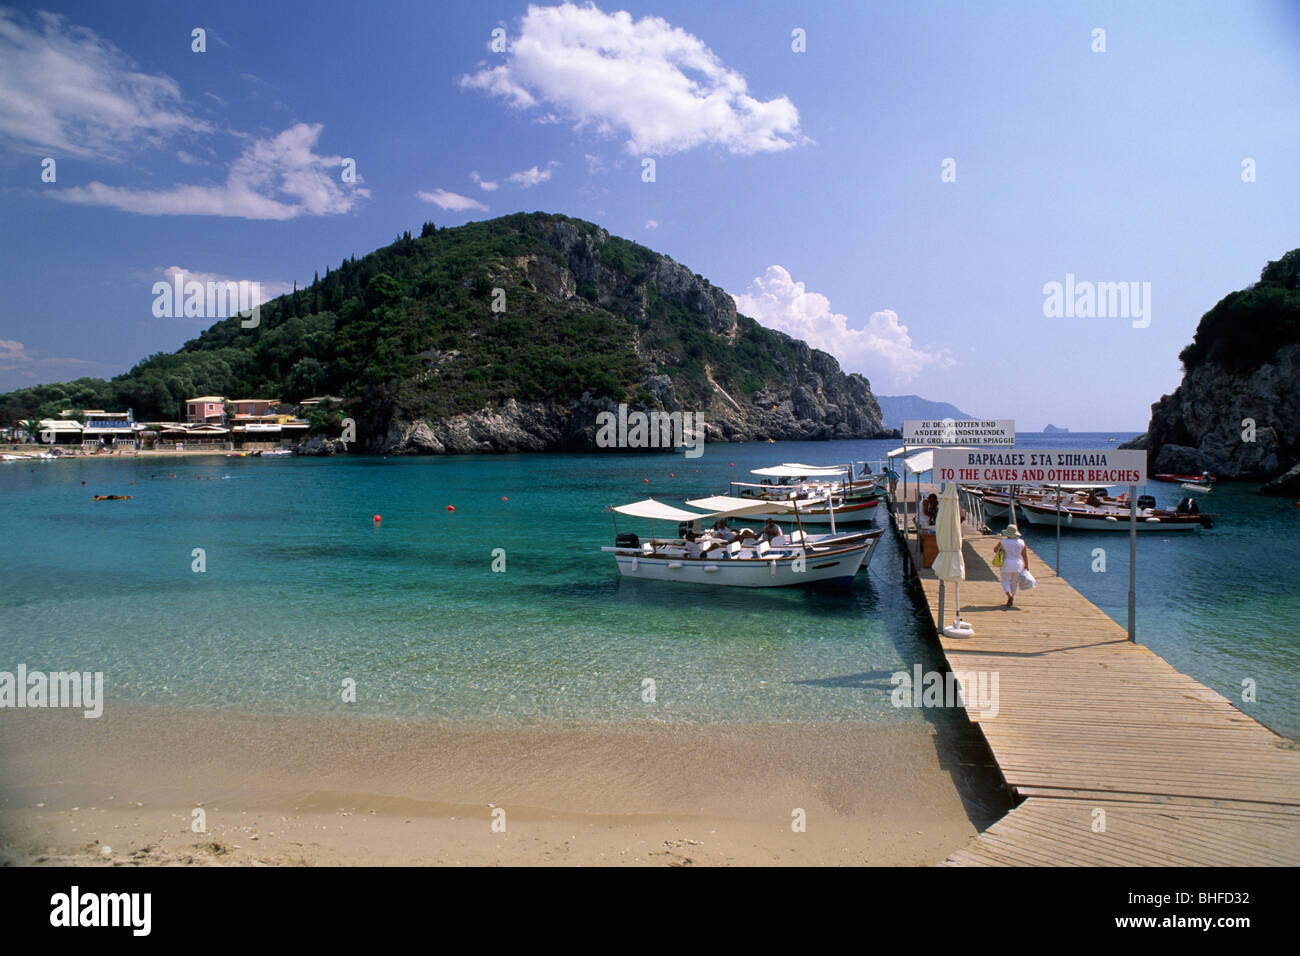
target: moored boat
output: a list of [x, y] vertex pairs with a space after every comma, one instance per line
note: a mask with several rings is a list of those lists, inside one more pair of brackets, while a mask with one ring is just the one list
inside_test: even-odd
[[[1129, 509], [1120, 506], [1104, 505], [1100, 507], [1073, 504], [1063, 501], [1059, 509], [1059, 526], [1064, 530], [1077, 530], [1119, 532], [1127, 533], [1130, 529], [1131, 515]], [[1193, 531], [1201, 527], [1210, 528], [1216, 515], [1147, 507], [1139, 509], [1136, 518], [1136, 531], [1151, 532]], [[1016, 501], [1024, 518], [1029, 524], [1056, 527], [1058, 523], [1058, 505], [1053, 502]]]
[[1205, 484], [1211, 484], [1215, 481], [1215, 477], [1207, 472], [1203, 472], [1197, 475], [1183, 474], [1163, 473], [1152, 476], [1157, 480], [1170, 483], [1176, 483], [1191, 482]]
[[801, 506], [789, 505], [781, 516], [794, 519], [799, 529], [768, 539], [755, 536], [745, 539], [724, 540], [723, 533], [703, 530], [703, 524], [721, 519], [752, 517], [781, 507], [775, 503], [731, 499], [733, 504], [704, 513], [690, 512], [650, 499], [611, 508], [614, 513], [650, 520], [657, 521], [678, 525], [678, 536], [643, 539], [634, 534], [616, 534], [615, 547], [602, 547], [603, 552], [614, 554], [621, 576], [735, 587], [847, 586], [869, 561], [884, 531], [880, 530], [811, 534], [803, 531]]

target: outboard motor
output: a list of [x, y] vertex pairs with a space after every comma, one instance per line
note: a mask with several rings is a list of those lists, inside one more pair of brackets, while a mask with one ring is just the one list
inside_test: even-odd
[[1156, 502], [1154, 496], [1150, 495], [1140, 495], [1137, 500], [1137, 505], [1139, 509], [1151, 508], [1155, 508]]
[[1213, 519], [1208, 515], [1203, 515], [1199, 517], [1199, 522], [1203, 528], [1208, 529], [1213, 528]]
[[634, 533], [618, 533], [616, 536], [616, 547], [623, 548], [638, 548], [640, 544], [638, 535]]
[[1190, 513], [1190, 497], [1182, 497], [1176, 505], [1175, 511], [1179, 514], [1186, 514]]

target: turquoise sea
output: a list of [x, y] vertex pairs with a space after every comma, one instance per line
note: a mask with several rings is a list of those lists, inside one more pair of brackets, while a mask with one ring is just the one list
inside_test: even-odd
[[[115, 701], [273, 713], [347, 713], [412, 720], [481, 720], [506, 722], [655, 720], [712, 723], [916, 721], [928, 716], [889, 705], [893, 671], [938, 666], [889, 534], [852, 589], [840, 592], [722, 589], [622, 580], [602, 546], [613, 542], [614, 524], [605, 507], [652, 495], [670, 502], [721, 491], [750, 468], [785, 461], [824, 463], [881, 458], [897, 441], [709, 445], [697, 460], [670, 454], [617, 453], [419, 458], [78, 460], [0, 466], [0, 500], [7, 530], [0, 587], [0, 668], [104, 671], [108, 707]], [[1238, 705], [1281, 733], [1300, 737], [1300, 704], [1290, 682], [1300, 668], [1300, 510], [1293, 501], [1255, 495], [1253, 486], [1224, 486], [1202, 499], [1202, 507], [1223, 514], [1213, 531], [1142, 538], [1138, 542], [1138, 638], [1184, 671], [1238, 702], [1244, 680], [1255, 681], [1259, 702]], [[1064, 536], [1061, 561], [1066, 578], [1123, 624], [1128, 580], [1127, 537], [1078, 533]], [[1108, 435], [1022, 435], [1024, 447], [1106, 447]], [[1032, 547], [1051, 562], [1054, 536], [1026, 529]], [[1148, 490], [1164, 503], [1184, 494], [1177, 486], [1153, 483]], [[1106, 548], [1106, 572], [1091, 571], [1095, 547]], [[131, 501], [94, 502], [93, 494], [132, 494]], [[356, 681], [356, 703], [341, 699], [347, 679]]]

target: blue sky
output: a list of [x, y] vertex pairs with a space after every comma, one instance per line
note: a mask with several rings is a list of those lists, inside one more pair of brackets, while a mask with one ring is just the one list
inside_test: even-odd
[[[152, 285], [168, 271], [258, 281], [271, 293], [393, 240], [401, 231], [539, 209], [582, 217], [672, 256], [740, 298], [743, 311], [827, 349], [882, 394], [916, 393], [1033, 430], [1049, 422], [1079, 430], [1143, 429], [1150, 404], [1179, 383], [1178, 355], [1202, 314], [1226, 293], [1254, 282], [1262, 265], [1299, 244], [1300, 5], [1284, 3], [840, 4], [666, 2], [569, 6], [517, 3], [235, 3], [0, 6], [0, 388], [122, 372], [147, 353], [175, 350], [210, 320], [154, 317]], [[1046, 317], [1044, 285], [1074, 281], [1150, 284], [1149, 325], [1127, 317]], [[355, 159], [358, 182], [340, 181], [345, 158]], [[206, 53], [192, 51], [193, 28], [206, 30]], [[506, 51], [489, 49], [495, 27], [505, 29]], [[55, 159], [55, 182], [41, 181], [44, 158]], [[642, 181], [643, 158], [655, 159], [655, 182]], [[804, 30], [806, 51], [792, 50], [794, 29]]]

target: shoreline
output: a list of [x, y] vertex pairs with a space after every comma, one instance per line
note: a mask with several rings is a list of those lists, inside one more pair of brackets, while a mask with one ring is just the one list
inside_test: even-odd
[[[932, 865], [965, 846], [1011, 807], [975, 730], [949, 734], [928, 724], [894, 727], [864, 724], [742, 725], [574, 724], [509, 727], [468, 723], [412, 724], [373, 718], [274, 717], [119, 706], [93, 721], [67, 711], [17, 711], [0, 724], [0, 857], [14, 864], [473, 865]], [[796, 808], [806, 813], [806, 833], [791, 828]], [[496, 811], [504, 812], [505, 832], [492, 830]], [[207, 832], [193, 831], [198, 809]]]
[[[172, 458], [177, 459], [190, 457], [238, 455], [238, 453], [223, 449], [188, 449], [181, 451], [149, 449], [139, 451], [105, 454], [81, 454], [71, 453], [58, 455], [56, 460], [83, 461], [113, 461], [149, 458]], [[46, 452], [34, 452], [24, 449], [24, 446], [4, 447], [0, 446], [0, 454], [20, 456], [28, 461], [46, 461], [51, 460], [37, 457]]]

